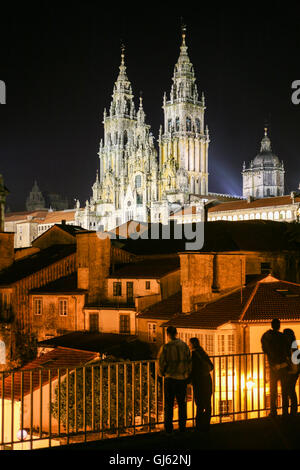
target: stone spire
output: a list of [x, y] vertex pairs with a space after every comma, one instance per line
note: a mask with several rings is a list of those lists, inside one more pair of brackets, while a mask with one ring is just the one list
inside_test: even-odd
[[184, 24], [182, 27], [182, 43], [180, 49], [180, 54], [177, 62], [175, 66], [173, 78], [173, 84], [171, 92], [171, 101], [173, 97], [174, 101], [178, 99], [183, 100], [194, 101], [198, 99], [197, 87], [195, 83], [196, 80], [193, 66], [188, 55], [188, 49], [186, 43], [186, 27]]
[[134, 104], [133, 99], [132, 87], [130, 82], [127, 76], [125, 62], [125, 47], [123, 44], [121, 47], [121, 63], [119, 67], [119, 74], [117, 79], [115, 83], [112, 98], [113, 98], [110, 109], [110, 117], [116, 116], [120, 117], [131, 116], [135, 114]]

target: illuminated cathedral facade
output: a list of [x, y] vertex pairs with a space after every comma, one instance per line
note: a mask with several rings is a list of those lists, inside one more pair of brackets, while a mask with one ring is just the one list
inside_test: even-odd
[[109, 230], [130, 220], [168, 223], [169, 213], [193, 202], [201, 208], [204, 204], [208, 191], [208, 159], [209, 135], [208, 129], [205, 125], [205, 102], [204, 95], [199, 96], [196, 83], [194, 68], [189, 58], [186, 43], [186, 31], [183, 27], [179, 59], [175, 66], [172, 85], [169, 97], [165, 94], [163, 100], [164, 126], [159, 129], [158, 148], [150, 126], [146, 121], [142, 97], [136, 109], [132, 87], [126, 71], [124, 48], [122, 48], [119, 74], [114, 86], [111, 104], [108, 111], [104, 110], [104, 139], [100, 141], [99, 157], [100, 163], [95, 182], [92, 188], [92, 196], [83, 209], [77, 200], [76, 223], [86, 228]]

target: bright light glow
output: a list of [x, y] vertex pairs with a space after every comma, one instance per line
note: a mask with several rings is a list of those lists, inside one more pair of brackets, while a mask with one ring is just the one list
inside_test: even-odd
[[250, 378], [246, 383], [246, 386], [248, 390], [254, 389], [252, 388], [256, 385], [254, 381]]
[[17, 439], [21, 441], [22, 439], [25, 440], [27, 438], [28, 434], [26, 431], [27, 430], [19, 430], [17, 433]]

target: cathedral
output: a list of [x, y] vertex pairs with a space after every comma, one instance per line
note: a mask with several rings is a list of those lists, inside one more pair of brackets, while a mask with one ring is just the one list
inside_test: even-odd
[[132, 87], [127, 75], [124, 48], [122, 46], [119, 73], [114, 86], [111, 104], [108, 111], [104, 110], [104, 139], [100, 141], [99, 157], [100, 163], [95, 182], [92, 188], [92, 196], [82, 210], [77, 200], [76, 223], [84, 228], [109, 230], [130, 220], [167, 223], [170, 214], [193, 201], [201, 207], [207, 199], [208, 189], [208, 159], [209, 135], [208, 129], [205, 125], [205, 101], [203, 93], [199, 98], [194, 69], [189, 57], [186, 42], [186, 30], [183, 26], [179, 58], [175, 66], [169, 97], [165, 94], [163, 98], [164, 126], [159, 129], [158, 150], [150, 126], [146, 121], [142, 98], [139, 99], [139, 105], [136, 109]]

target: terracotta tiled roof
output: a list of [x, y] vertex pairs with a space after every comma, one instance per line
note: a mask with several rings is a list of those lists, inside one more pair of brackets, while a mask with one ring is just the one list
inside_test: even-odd
[[75, 210], [70, 210], [66, 211], [58, 211], [48, 212], [48, 213], [45, 218], [42, 222], [44, 224], [53, 224], [57, 223], [59, 224], [64, 220], [67, 222], [76, 220], [75, 219]]
[[154, 279], [158, 279], [164, 276], [173, 271], [180, 269], [180, 260], [179, 255], [175, 257], [166, 258], [164, 259], [156, 258], [137, 263], [131, 263], [117, 270], [109, 276], [110, 279], [133, 278], [137, 278], [148, 279], [152, 278]]
[[9, 285], [31, 275], [52, 264], [76, 252], [76, 244], [68, 245], [54, 245], [24, 258], [14, 262], [11, 266], [5, 269], [0, 272], [0, 285]]
[[36, 219], [44, 220], [48, 213], [48, 210], [39, 210], [41, 211], [27, 212], [29, 211], [23, 212], [17, 212], [9, 213], [5, 214], [5, 222], [24, 221], [28, 220], [28, 217], [32, 218], [35, 222]]
[[[226, 202], [212, 207], [208, 209], [208, 213], [212, 213], [217, 212], [234, 210], [262, 208], [266, 207], [275, 206], [288, 205], [292, 204], [292, 200], [290, 196], [279, 196], [281, 197], [276, 197], [257, 199], [253, 201], [249, 202], [246, 200], [240, 201]], [[295, 202], [300, 203], [300, 197], [295, 197]]]
[[300, 321], [300, 285], [284, 281], [280, 281], [270, 276], [268, 276], [262, 280], [250, 284], [243, 288], [243, 293], [242, 298], [240, 289], [234, 292], [206, 305], [196, 312], [187, 315], [183, 314], [174, 317], [163, 325], [164, 327], [171, 325], [181, 328], [215, 329], [228, 322], [234, 322], [238, 321], [247, 322], [259, 322], [270, 321], [275, 317], [281, 320], [295, 320]]
[[[22, 372], [23, 374], [23, 397], [30, 393], [31, 381], [32, 379], [32, 390], [39, 389], [41, 376], [43, 386], [49, 382], [49, 371], [51, 371], [51, 381], [58, 377], [58, 368], [61, 368], [61, 376], [68, 369], [73, 369], [82, 366], [99, 357], [99, 353], [60, 348], [62, 349], [56, 349], [40, 356], [40, 357], [29, 363], [13, 374], [10, 374], [4, 381], [4, 396], [8, 399], [12, 399], [12, 381], [14, 381], [13, 392], [13, 396], [14, 400], [21, 400], [21, 393]], [[0, 386], [0, 398], [2, 395], [3, 391], [1, 383]]]
[[180, 314], [182, 310], [182, 296], [181, 291], [149, 307], [139, 314], [137, 318], [146, 319], [159, 319], [166, 320], [172, 317], [177, 314]]
[[240, 320], [249, 321], [270, 321], [276, 317], [282, 320], [296, 320], [300, 321], [300, 285], [287, 282], [279, 281], [275, 280], [275, 282], [259, 282], [247, 309]]

